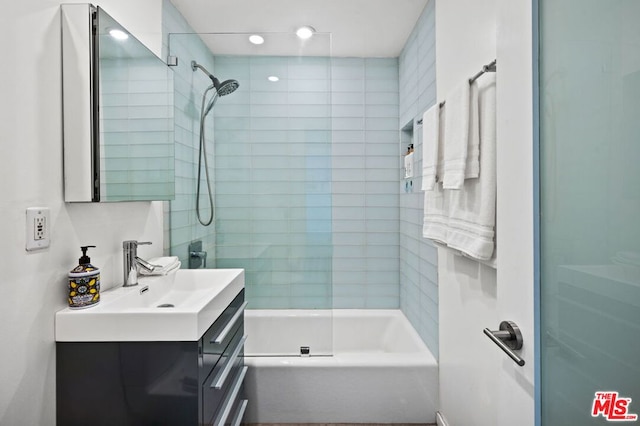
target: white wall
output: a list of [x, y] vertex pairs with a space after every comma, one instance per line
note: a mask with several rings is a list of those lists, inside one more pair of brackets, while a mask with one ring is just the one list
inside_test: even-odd
[[[0, 425], [55, 425], [55, 368], [54, 313], [65, 306], [66, 272], [77, 263], [80, 245], [95, 244], [91, 261], [103, 269], [102, 277], [103, 289], [112, 286], [121, 280], [121, 241], [127, 239], [149, 240], [154, 242], [154, 246], [141, 248], [142, 257], [162, 254], [162, 203], [64, 204], [63, 199], [61, 96], [60, 1], [46, 0], [32, 0], [27, 2], [3, 2], [0, 18], [0, 48], [4, 58], [0, 80], [0, 153], [0, 343]], [[161, 48], [161, 0], [148, 0], [132, 2], [125, 0], [107, 0], [98, 3], [159, 55]], [[25, 209], [31, 206], [48, 206], [51, 210], [51, 247], [31, 254], [25, 251]]]
[[[533, 409], [534, 334], [533, 323], [533, 228], [531, 48], [531, 2], [446, 0], [436, 4], [436, 67], [438, 100], [442, 100], [462, 80], [470, 77], [493, 59], [498, 58], [497, 90], [498, 94], [497, 147], [498, 190], [497, 197], [497, 235], [498, 271], [455, 255], [447, 249], [439, 249], [440, 410], [451, 426], [478, 425], [512, 425], [515, 420], [518, 425], [533, 425]], [[501, 320], [514, 320], [523, 330], [525, 347], [521, 353], [527, 363], [524, 368], [518, 367], [481, 333], [483, 328], [497, 329]]]

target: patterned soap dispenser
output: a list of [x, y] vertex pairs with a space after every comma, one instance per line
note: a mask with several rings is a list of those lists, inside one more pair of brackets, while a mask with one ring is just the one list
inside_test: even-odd
[[82, 254], [79, 260], [79, 265], [70, 271], [69, 276], [69, 284], [68, 288], [69, 292], [68, 301], [70, 309], [80, 309], [89, 307], [97, 304], [100, 300], [100, 269], [90, 264], [91, 260], [87, 255], [88, 248], [95, 248], [95, 246], [81, 246]]

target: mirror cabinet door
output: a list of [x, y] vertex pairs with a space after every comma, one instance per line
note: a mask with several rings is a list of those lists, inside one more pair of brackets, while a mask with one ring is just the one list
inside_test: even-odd
[[[100, 201], [104, 202], [158, 200], [172, 200], [175, 194], [173, 96], [173, 70], [103, 10], [89, 5], [62, 5], [63, 44], [63, 79], [65, 174], [65, 201]], [[86, 22], [74, 22], [82, 19]]]

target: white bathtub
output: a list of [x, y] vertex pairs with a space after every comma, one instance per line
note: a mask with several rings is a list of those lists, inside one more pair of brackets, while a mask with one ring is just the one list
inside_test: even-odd
[[[250, 423], [434, 423], [438, 391], [438, 363], [400, 310], [345, 310], [323, 311], [291, 310], [246, 310], [245, 315], [245, 330], [248, 337], [245, 347], [245, 362], [249, 367], [245, 382], [245, 391], [249, 400], [245, 422]], [[309, 346], [312, 357], [300, 357], [300, 346]], [[292, 356], [274, 356], [284, 353]]]

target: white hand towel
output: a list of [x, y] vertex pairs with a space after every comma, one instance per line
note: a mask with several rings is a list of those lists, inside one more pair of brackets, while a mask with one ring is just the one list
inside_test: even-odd
[[446, 112], [444, 139], [442, 145], [444, 149], [444, 159], [442, 180], [444, 189], [461, 189], [464, 183], [467, 157], [467, 152], [469, 135], [470, 101], [470, 86], [466, 78], [463, 83], [457, 86], [447, 98], [445, 106]]
[[479, 80], [478, 91], [480, 142], [480, 168], [481, 172], [478, 178], [465, 180], [461, 191], [448, 191], [449, 213], [447, 240], [449, 247], [456, 249], [475, 259], [484, 260], [491, 260], [495, 247], [494, 239], [495, 233], [496, 173], [496, 110], [495, 106], [496, 86], [495, 74], [490, 74]]
[[143, 268], [140, 268], [140, 274], [143, 275], [155, 276], [156, 275], [166, 275], [180, 268], [181, 264], [177, 256], [172, 256], [170, 257], [158, 257], [150, 259], [148, 263], [157, 267], [152, 271], [148, 271]]
[[437, 102], [423, 114], [422, 123], [422, 151], [423, 155], [422, 168], [422, 190], [425, 191], [433, 190], [435, 184], [437, 180], [439, 157], [441, 153], [439, 148], [440, 140], [440, 107]]

